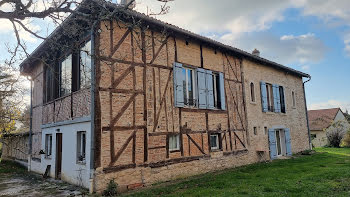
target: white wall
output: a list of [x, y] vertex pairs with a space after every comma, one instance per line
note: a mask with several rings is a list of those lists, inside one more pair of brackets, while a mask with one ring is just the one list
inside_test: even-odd
[[[46, 134], [52, 134], [52, 153], [51, 158], [45, 158], [45, 154], [41, 155], [41, 163], [39, 167], [37, 162], [32, 162], [32, 170], [43, 174], [47, 166], [51, 164], [50, 177], [55, 177], [56, 165], [56, 133], [62, 133], [62, 166], [61, 179], [68, 182], [87, 188], [89, 188], [90, 161], [90, 149], [91, 137], [90, 139], [91, 126], [90, 122], [83, 122], [81, 123], [77, 123], [47, 128], [42, 129], [42, 142], [41, 149], [45, 151], [45, 138]], [[81, 164], [77, 162], [77, 131], [86, 131], [86, 153], [85, 164]]]

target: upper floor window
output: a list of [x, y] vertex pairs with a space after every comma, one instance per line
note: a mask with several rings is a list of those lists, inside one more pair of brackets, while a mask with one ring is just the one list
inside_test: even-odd
[[80, 88], [82, 88], [90, 86], [91, 80], [91, 41], [87, 41], [82, 47], [81, 46], [79, 58], [80, 62], [79, 64], [80, 82]]
[[201, 109], [221, 109], [225, 110], [225, 101], [224, 80], [223, 73], [210, 71], [205, 69], [199, 68], [194, 69], [189, 67], [186, 67], [179, 63], [174, 63], [174, 102], [176, 107], [182, 107], [186, 106], [197, 107]]
[[195, 77], [195, 73], [194, 69], [183, 67], [185, 68], [182, 68], [183, 79], [183, 83], [184, 91], [183, 90], [184, 98], [184, 104], [187, 106], [196, 106], [196, 94]]
[[260, 84], [261, 84], [261, 91], [262, 111], [265, 112], [274, 112], [281, 113], [279, 112], [285, 113], [286, 106], [285, 108], [284, 88], [283, 87], [276, 84], [272, 84], [266, 83], [262, 81]]
[[266, 84], [267, 98], [268, 111], [271, 112], [275, 111], [274, 110], [274, 99], [272, 87], [272, 84]]
[[294, 109], [296, 106], [295, 93], [296, 92], [292, 91], [292, 105]]
[[72, 54], [69, 55], [61, 61], [60, 66], [60, 96], [64, 96], [71, 93], [72, 87]]
[[280, 105], [281, 113], [286, 113], [285, 100], [284, 94], [284, 90], [283, 86], [279, 86], [280, 101]]
[[54, 61], [45, 67], [44, 78], [44, 102], [48, 102], [52, 100], [69, 94], [82, 88], [90, 87], [91, 83], [91, 63], [92, 65], [91, 56], [91, 41], [86, 41], [80, 48], [80, 49], [63, 57], [56, 65]]
[[251, 102], [255, 102], [255, 91], [254, 84], [252, 81], [250, 84], [250, 90]]

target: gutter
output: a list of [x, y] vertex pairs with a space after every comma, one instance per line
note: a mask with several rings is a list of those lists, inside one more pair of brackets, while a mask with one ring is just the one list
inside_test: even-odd
[[92, 54], [91, 63], [91, 104], [90, 108], [91, 122], [90, 143], [90, 185], [89, 192], [92, 193], [94, 192], [94, 165], [95, 157], [94, 159], [95, 149], [95, 94], [96, 90], [95, 83], [96, 85], [95, 62], [95, 27], [92, 27], [91, 32], [91, 56]]
[[33, 109], [33, 83], [32, 79], [27, 78], [30, 82], [30, 117], [29, 134], [29, 147], [28, 158], [29, 156], [28, 161], [28, 171], [31, 171], [31, 166], [32, 150], [32, 125]]
[[309, 141], [309, 149], [312, 150], [311, 136], [309, 123], [308, 112], [306, 100], [305, 88], [305, 84], [311, 80], [311, 76], [309, 76], [307, 81], [303, 82], [303, 89], [304, 97], [305, 109], [307, 124], [308, 133]]

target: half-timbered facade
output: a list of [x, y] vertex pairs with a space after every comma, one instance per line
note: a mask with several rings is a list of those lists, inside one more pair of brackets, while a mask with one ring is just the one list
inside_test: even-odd
[[[308, 75], [229, 46], [214, 41], [132, 11], [125, 11], [122, 15], [131, 16], [139, 21], [139, 26], [131, 28], [129, 20], [112, 19], [102, 21], [85, 42], [79, 44], [81, 51], [63, 54], [58, 64], [58, 71], [50, 73], [47, 65], [27, 59], [22, 65], [22, 73], [31, 75], [34, 83], [33, 100], [33, 152], [29, 161], [32, 170], [42, 173], [46, 171], [51, 175], [99, 191], [103, 190], [111, 179], [115, 179], [121, 189], [130, 189], [158, 182], [220, 169], [243, 165], [269, 159], [271, 146], [267, 137], [261, 138], [262, 142], [257, 145], [259, 140], [252, 140], [250, 116], [254, 113], [250, 105], [246, 76], [252, 77], [257, 71], [246, 69], [246, 61], [252, 62], [258, 67], [267, 68], [272, 79], [276, 73], [290, 73], [293, 83], [287, 84], [298, 89], [302, 88], [302, 78]], [[290, 153], [308, 149], [308, 144], [305, 109], [303, 107], [293, 124], [303, 124], [300, 128], [291, 130], [293, 148]], [[49, 77], [54, 73], [58, 74], [59, 82], [52, 82]], [[297, 139], [306, 143], [293, 143], [293, 136], [305, 136]], [[83, 51], [91, 51], [91, 59], [84, 56]], [[260, 108], [258, 113], [268, 113]], [[39, 56], [38, 49], [32, 56]], [[298, 100], [302, 99], [305, 95], [299, 95]], [[85, 67], [92, 68], [89, 73]], [[288, 121], [286, 117], [280, 121]], [[302, 100], [299, 105], [305, 104]], [[116, 5], [110, 4], [111, 8]]]

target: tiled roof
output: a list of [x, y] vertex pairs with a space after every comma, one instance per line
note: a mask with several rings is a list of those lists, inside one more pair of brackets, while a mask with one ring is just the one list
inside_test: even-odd
[[[231, 52], [260, 63], [264, 65], [276, 68], [292, 74], [298, 75], [298, 76], [311, 78], [312, 77], [308, 74], [294, 69], [280, 64], [258, 56], [252, 54], [237, 48], [227, 45], [206, 37], [196, 34], [192, 32], [179, 27], [148, 16], [142, 13], [137, 12], [133, 10], [124, 10], [125, 13], [132, 16], [143, 20], [149, 23], [153, 24], [157, 26], [161, 26], [176, 33], [184, 35], [187, 37], [195, 39], [201, 42], [209, 44], [221, 49]], [[43, 50], [44, 46], [47, 43], [44, 41], [27, 59], [22, 62], [20, 66], [23, 72], [23, 66], [30, 64], [31, 60], [35, 57], [40, 55], [40, 51]], [[107, 5], [113, 9], [120, 7], [117, 4], [108, 2], [107, 3], [103, 0], [90, 0], [98, 4], [102, 2]], [[62, 25], [55, 30], [55, 31], [51, 33], [48, 39], [58, 34], [59, 30]], [[65, 23], [73, 18], [71, 14], [63, 23]], [[87, 2], [89, 0], [84, 0]]]
[[322, 130], [329, 127], [332, 123], [337, 114], [340, 109], [341, 108], [333, 108], [329, 109], [311, 110], [308, 111], [308, 115], [309, 121], [310, 130]]

